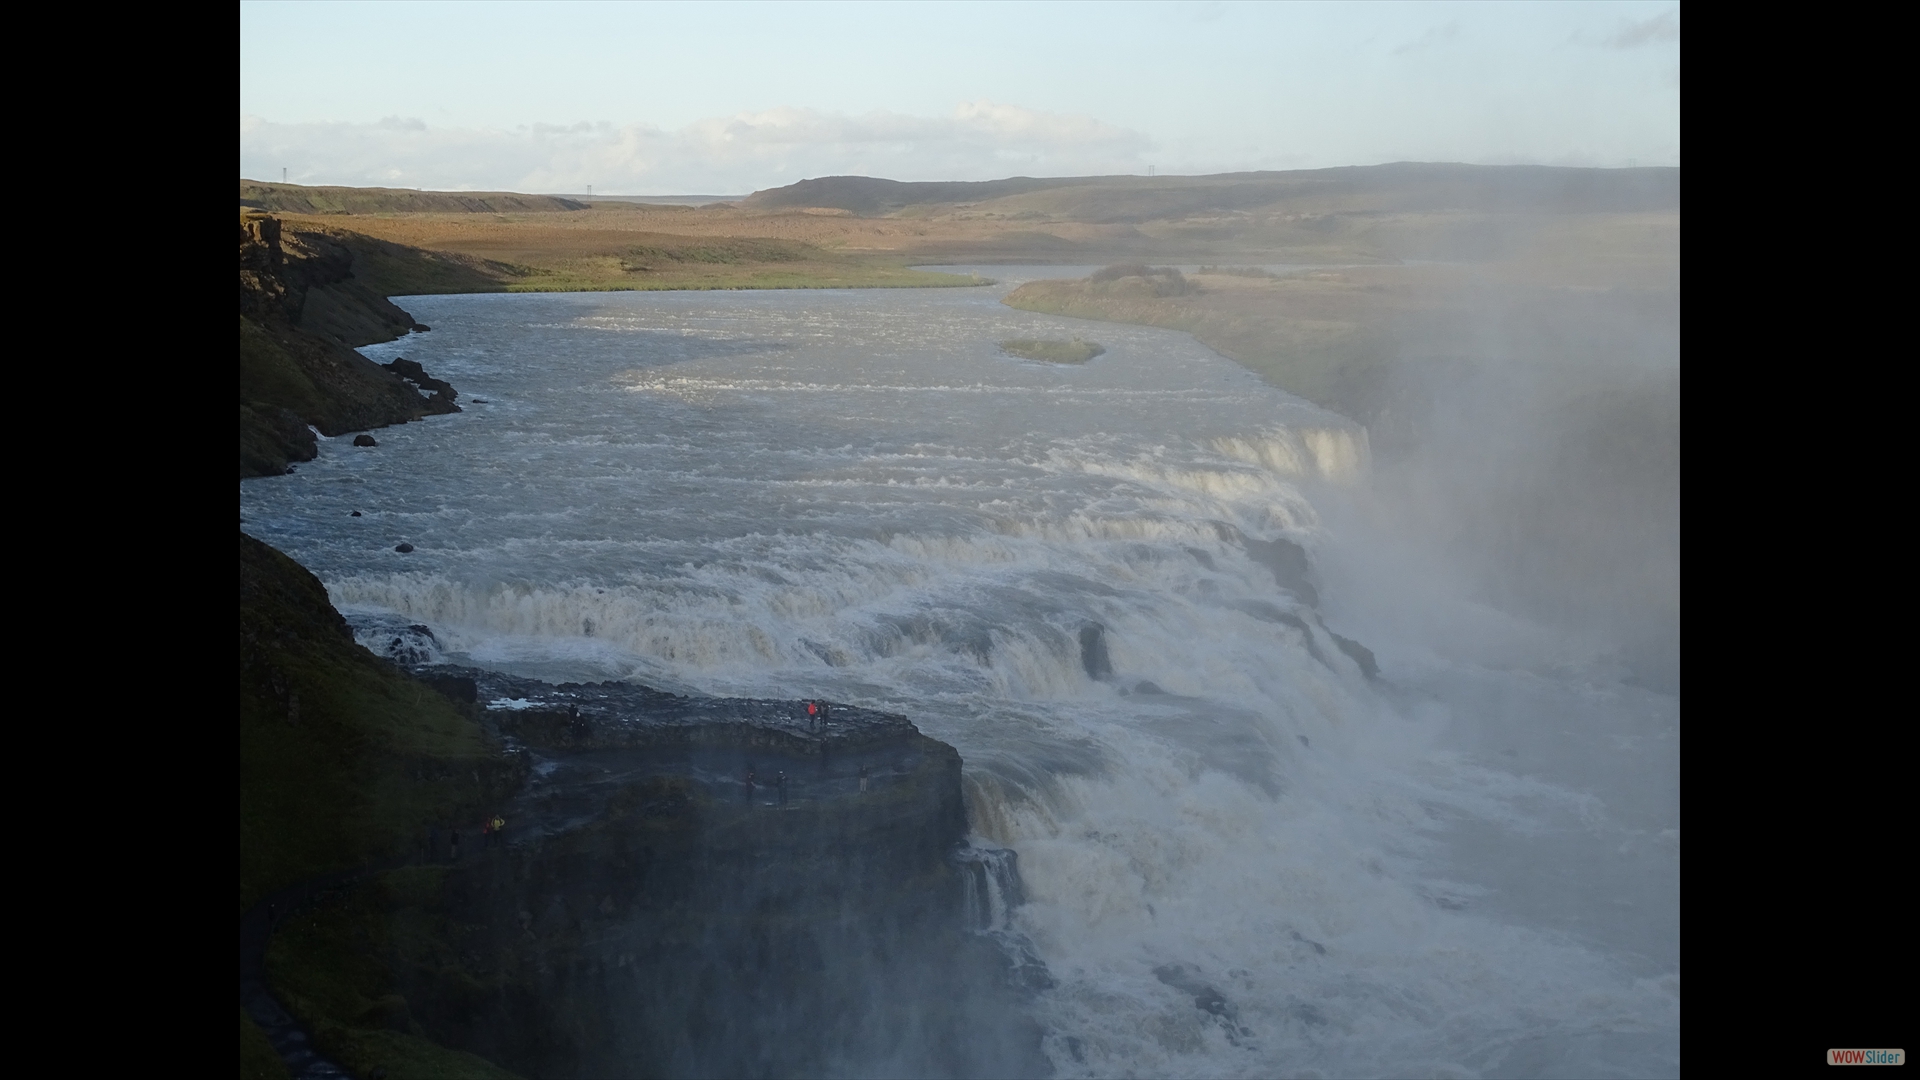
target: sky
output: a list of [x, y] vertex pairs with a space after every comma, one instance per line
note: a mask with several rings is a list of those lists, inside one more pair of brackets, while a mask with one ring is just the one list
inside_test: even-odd
[[243, 178], [316, 184], [631, 195], [740, 194], [825, 175], [871, 175], [903, 180], [980, 180], [1019, 175], [1191, 174], [1419, 161], [1618, 167], [1679, 164], [1679, 6], [1674, 2], [1074, 3], [357, 3], [243, 2], [240, 8], [240, 171]]

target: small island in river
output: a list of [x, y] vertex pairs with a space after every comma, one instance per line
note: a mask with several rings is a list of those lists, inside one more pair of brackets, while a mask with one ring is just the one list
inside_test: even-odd
[[1052, 339], [1017, 339], [999, 342], [1000, 349], [1010, 355], [1030, 360], [1072, 364], [1084, 363], [1106, 352], [1101, 344], [1076, 339], [1071, 341]]

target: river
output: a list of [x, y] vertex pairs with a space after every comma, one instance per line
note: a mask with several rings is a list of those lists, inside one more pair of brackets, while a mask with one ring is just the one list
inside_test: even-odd
[[[975, 267], [1002, 284], [972, 289], [481, 295], [401, 298], [433, 332], [361, 350], [380, 362], [404, 354], [459, 388], [465, 413], [377, 431], [375, 449], [332, 438], [295, 475], [242, 482], [242, 527], [309, 566], [368, 643], [396, 621], [430, 625], [450, 661], [556, 680], [629, 679], [672, 690], [759, 697], [818, 697], [896, 711], [961, 751], [976, 844], [1015, 849], [1027, 899], [1004, 919], [1032, 942], [1058, 982], [1034, 1003], [1060, 1076], [1664, 1076], [1679, 1072], [1678, 698], [1630, 685], [1599, 651], [1476, 602], [1415, 548], [1369, 531], [1365, 432], [1275, 388], [1181, 333], [1017, 312], [997, 300], [1024, 277], [1084, 275], [1088, 268]], [[999, 352], [1002, 338], [1077, 336], [1102, 342], [1107, 353], [1082, 366], [1029, 362]], [[1313, 554], [1317, 613], [1249, 550], [1278, 538]], [[1381, 677], [1369, 680], [1334, 633], [1372, 649]], [[1107, 671], [1087, 652], [1090, 631], [1104, 647]]]

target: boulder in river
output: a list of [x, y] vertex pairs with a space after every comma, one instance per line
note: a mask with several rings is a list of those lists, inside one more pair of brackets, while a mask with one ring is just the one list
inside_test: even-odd
[[1376, 658], [1370, 649], [1358, 642], [1329, 631], [1330, 635], [1342, 652], [1355, 661], [1367, 679], [1376, 679], [1380, 673]]
[[409, 543], [403, 542], [395, 546], [395, 551], [403, 554], [414, 552], [414, 546]]
[[1089, 624], [1080, 630], [1081, 661], [1084, 669], [1090, 678], [1102, 679], [1112, 675], [1112, 667], [1104, 636], [1104, 628], [1098, 624]]
[[376, 440], [371, 435], [362, 433], [355, 436], [351, 444], [356, 447], [374, 447], [378, 445]]

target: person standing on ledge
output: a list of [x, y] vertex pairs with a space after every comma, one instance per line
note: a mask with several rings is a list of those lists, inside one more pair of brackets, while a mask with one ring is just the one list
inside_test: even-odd
[[750, 807], [753, 801], [755, 789], [755, 771], [750, 767], [746, 772], [745, 783], [746, 800]]
[[819, 721], [819, 707], [816, 702], [809, 700], [805, 705], [808, 729], [812, 731], [816, 729]]
[[780, 771], [777, 775], [776, 781], [778, 793], [778, 800], [780, 805], [786, 805], [787, 799], [787, 778], [784, 771]]

